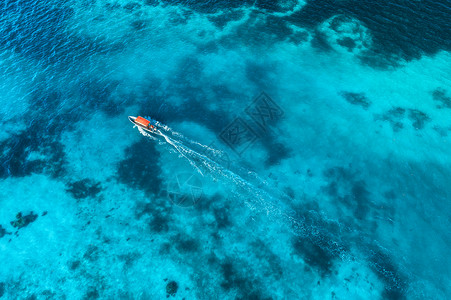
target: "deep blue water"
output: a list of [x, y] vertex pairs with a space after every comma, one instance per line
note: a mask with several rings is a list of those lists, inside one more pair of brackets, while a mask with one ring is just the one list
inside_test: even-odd
[[[0, 6], [0, 262], [0, 299], [294, 299], [449, 299], [451, 295], [450, 229], [451, 221], [451, 1], [356, 1], [352, 0], [264, 1], [95, 1], [5, 1]], [[139, 132], [128, 120], [129, 115], [150, 117], [164, 124], [158, 137]]]

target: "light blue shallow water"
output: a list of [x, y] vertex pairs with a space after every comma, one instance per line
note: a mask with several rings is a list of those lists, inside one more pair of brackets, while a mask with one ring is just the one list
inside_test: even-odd
[[[6, 0], [0, 7], [0, 164], [0, 298], [9, 299], [446, 299], [451, 296], [450, 281], [451, 166], [450, 143], [451, 119], [451, 5], [449, 1], [392, 1], [383, 3], [355, 1], [211, 1], [206, 3], [191, 1], [20, 1]], [[140, 132], [127, 120], [129, 115], [153, 118], [161, 122], [161, 136]]]

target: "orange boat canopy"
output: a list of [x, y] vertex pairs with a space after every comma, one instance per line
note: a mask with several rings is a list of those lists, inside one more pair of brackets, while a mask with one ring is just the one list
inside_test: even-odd
[[135, 122], [146, 127], [148, 127], [148, 126], [150, 122], [150, 121], [146, 119], [139, 116], [135, 119]]

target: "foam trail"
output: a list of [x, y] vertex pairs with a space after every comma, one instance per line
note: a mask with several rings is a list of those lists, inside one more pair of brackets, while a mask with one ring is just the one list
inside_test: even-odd
[[157, 140], [156, 137], [153, 136], [144, 131], [141, 127], [135, 125], [134, 128], [137, 127], [139, 131], [142, 135], [152, 139], [155, 140]]
[[[189, 161], [190, 164], [203, 176], [205, 175], [202, 172], [195, 163], [184, 154], [184, 146], [182, 145], [178, 142], [170, 138], [164, 134], [160, 131], [159, 130], [159, 135], [163, 137], [169, 145], [170, 144], [178, 152]], [[154, 140], [158, 139], [154, 136], [148, 133], [144, 130], [138, 126], [138, 129], [141, 134]]]
[[[223, 179], [233, 182], [234, 185], [240, 189], [235, 195], [247, 198], [246, 205], [253, 210], [263, 212], [273, 221], [287, 225], [296, 236], [308, 238], [317, 244], [319, 243], [337, 253], [343, 260], [346, 255], [344, 249], [337, 240], [337, 238], [331, 236], [322, 227], [321, 222], [311, 222], [321, 218], [318, 213], [310, 211], [308, 221], [301, 219], [282, 201], [286, 196], [278, 190], [271, 189], [269, 192], [263, 188], [269, 185], [255, 173], [238, 167], [240, 173], [249, 177], [248, 180], [210, 158], [206, 153], [201, 154], [184, 144], [185, 140], [182, 135], [176, 133], [166, 126], [163, 125], [164, 131], [174, 133], [175, 139], [168, 136], [160, 130], [156, 133], [163, 137], [166, 142], [170, 145], [185, 158], [202, 174], [208, 174], [216, 180], [218, 175]], [[192, 143], [191, 144], [200, 145], [204, 150], [209, 147], [196, 142]], [[150, 136], [146, 132], [145, 136]], [[250, 182], [255, 180], [255, 183]], [[175, 138], [180, 137], [180, 139]]]
[[184, 157], [188, 160], [193, 167], [195, 167], [198, 172], [203, 176], [204, 176], [202, 172], [198, 166], [190, 159], [183, 153], [187, 153], [189, 151], [186, 151], [186, 147], [180, 144], [179, 142], [175, 141], [164, 134], [161, 134], [167, 142], [171, 145]]
[[[179, 141], [179, 143], [182, 142], [200, 147], [201, 148], [206, 151], [212, 152], [215, 155], [220, 156], [224, 154], [224, 152], [222, 151], [200, 143], [196, 141], [190, 139], [186, 137], [182, 134], [174, 130], [168, 126], [160, 122], [155, 120], [156, 125], [160, 128], [160, 132], [163, 136], [163, 134], [162, 130], [163, 130], [169, 134], [176, 137]], [[148, 119], [153, 119], [150, 117], [145, 117]], [[169, 138], [166, 134], [165, 137]]]

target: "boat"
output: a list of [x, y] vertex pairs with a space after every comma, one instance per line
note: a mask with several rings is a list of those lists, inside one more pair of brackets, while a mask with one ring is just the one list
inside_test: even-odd
[[158, 126], [156, 121], [154, 120], [149, 120], [144, 118], [140, 116], [136, 117], [132, 116], [127, 117], [129, 118], [130, 122], [148, 132], [153, 133], [160, 133], [159, 129], [156, 127]]

